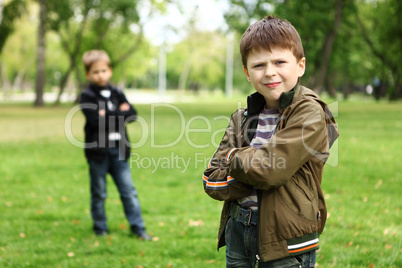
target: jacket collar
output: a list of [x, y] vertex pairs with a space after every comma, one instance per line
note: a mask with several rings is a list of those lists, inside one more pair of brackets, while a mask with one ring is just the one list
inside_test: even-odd
[[106, 90], [111, 90], [112, 88], [110, 84], [108, 84], [105, 86], [99, 86], [93, 83], [90, 83], [88, 86], [88, 88], [97, 93], [98, 93], [102, 90], [108, 89]]
[[[248, 116], [251, 116], [259, 114], [262, 109], [263, 109], [266, 103], [264, 98], [260, 93], [256, 92], [247, 97], [247, 104]], [[291, 90], [288, 92], [283, 92], [280, 97], [279, 100], [279, 110], [281, 111], [287, 107], [291, 104], [296, 91], [300, 91], [300, 85], [298, 82], [295, 87]]]
[[279, 107], [280, 111], [281, 111], [286, 108], [291, 104], [297, 88], [298, 86], [297, 84], [293, 89], [288, 92], [283, 92], [280, 97], [279, 100]]

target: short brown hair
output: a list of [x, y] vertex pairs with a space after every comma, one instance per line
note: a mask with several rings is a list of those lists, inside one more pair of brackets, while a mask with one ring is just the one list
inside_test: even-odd
[[298, 61], [304, 57], [304, 53], [301, 39], [296, 29], [292, 26], [290, 22], [272, 16], [268, 16], [249, 26], [241, 38], [240, 49], [243, 64], [247, 69], [247, 58], [253, 50], [259, 51], [261, 49], [266, 49], [269, 51], [274, 48], [282, 48], [291, 50]]
[[110, 59], [107, 53], [103, 50], [91, 50], [84, 53], [82, 58], [82, 62], [87, 72], [89, 71], [93, 63], [94, 63], [101, 60], [106, 62], [109, 66], [110, 68]]

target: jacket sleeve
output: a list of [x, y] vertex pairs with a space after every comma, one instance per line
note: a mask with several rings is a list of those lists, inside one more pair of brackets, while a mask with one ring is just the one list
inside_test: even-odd
[[[106, 101], [99, 101], [96, 96], [85, 91], [81, 94], [80, 101], [81, 110], [82, 110], [86, 118], [88, 123], [92, 129], [98, 129], [100, 128], [106, 130], [107, 132], [110, 126], [110, 119], [113, 119], [113, 125], [124, 123], [125, 124], [136, 120], [137, 113], [133, 106], [130, 104], [121, 90], [117, 89], [113, 89], [117, 92], [115, 93], [118, 105], [117, 109], [112, 110], [108, 109]], [[119, 106], [124, 103], [129, 104], [129, 111], [120, 111]], [[100, 108], [101, 109], [105, 110], [105, 116], [100, 117], [99, 112]]]
[[80, 98], [80, 103], [81, 109], [83, 113], [86, 118], [87, 122], [91, 127], [91, 128], [95, 129], [99, 128], [99, 121], [100, 123], [99, 116], [99, 106], [96, 97], [91, 96], [84, 91], [81, 95]]
[[124, 120], [125, 124], [126, 123], [132, 122], [136, 120], [137, 113], [133, 106], [128, 101], [126, 97], [123, 92], [119, 89], [118, 88], [114, 88], [115, 91], [116, 89], [116, 93], [119, 106], [124, 103], [125, 103], [129, 104], [129, 108], [130, 107], [128, 111], [121, 111], [119, 108], [113, 111], [106, 110], [107, 113], [106, 116], [115, 116], [116, 119], [122, 116]]
[[226, 159], [229, 149], [237, 146], [237, 140], [236, 133], [240, 133], [240, 128], [236, 129], [241, 124], [236, 124], [237, 119], [233, 114], [223, 137], [216, 151], [209, 162], [208, 167], [203, 174], [203, 183], [205, 192], [211, 197], [218, 200], [225, 201], [234, 200], [249, 195], [252, 190], [252, 186], [238, 181], [233, 177], [228, 174], [228, 169], [229, 167]]
[[323, 157], [328, 156], [328, 152], [324, 152], [323, 148], [328, 147], [322, 143], [328, 143], [326, 133], [325, 114], [321, 106], [316, 102], [309, 100], [301, 101], [292, 113], [288, 115], [286, 122], [286, 126], [276, 132], [272, 137], [269, 143], [265, 144], [258, 150], [252, 147], [247, 147], [234, 149], [229, 158], [229, 175], [244, 183], [252, 185], [257, 189], [268, 190], [271, 188], [277, 188], [285, 184], [307, 161], [313, 157]]

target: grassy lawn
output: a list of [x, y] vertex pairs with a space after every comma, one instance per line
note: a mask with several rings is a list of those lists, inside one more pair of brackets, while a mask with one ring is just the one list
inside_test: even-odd
[[[106, 208], [111, 234], [106, 237], [97, 237], [91, 232], [92, 224], [89, 211], [89, 183], [87, 166], [82, 149], [84, 117], [73, 106], [49, 107], [38, 109], [22, 104], [0, 104], [0, 171], [1, 177], [0, 200], [0, 267], [225, 267], [225, 251], [216, 252], [216, 239], [222, 203], [210, 199], [203, 191], [201, 175], [225, 129], [230, 115], [239, 105], [236, 101], [216, 102], [174, 105], [136, 105], [140, 117], [138, 122], [128, 125], [133, 146], [131, 163], [134, 182], [138, 191], [148, 231], [156, 238], [151, 242], [139, 241], [130, 235], [118, 193], [111, 179], [108, 179], [108, 197]], [[340, 102], [337, 119], [341, 136], [331, 160], [324, 173], [323, 185], [329, 213], [326, 228], [320, 239], [321, 248], [317, 256], [317, 267], [402, 267], [401, 230], [401, 181], [400, 154], [402, 150], [402, 107], [401, 103]]]

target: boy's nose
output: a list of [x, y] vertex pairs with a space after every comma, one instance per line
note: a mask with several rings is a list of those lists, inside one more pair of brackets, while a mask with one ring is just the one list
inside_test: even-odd
[[265, 72], [265, 76], [271, 76], [275, 75], [275, 69], [273, 67], [269, 66], [267, 66]]

